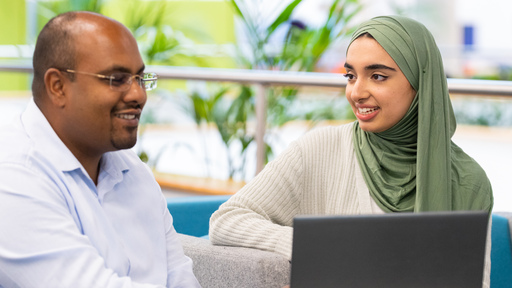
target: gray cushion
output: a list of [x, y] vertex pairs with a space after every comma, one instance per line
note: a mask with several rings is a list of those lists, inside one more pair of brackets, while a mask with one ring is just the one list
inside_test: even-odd
[[261, 287], [270, 288], [274, 287], [279, 288], [289, 284], [290, 264], [286, 258], [276, 253], [247, 248], [239, 247], [215, 246], [211, 244], [209, 240], [181, 234], [179, 234], [185, 253], [188, 256], [194, 261], [194, 272], [198, 280], [203, 288], [221, 288], [238, 287], [257, 288]]

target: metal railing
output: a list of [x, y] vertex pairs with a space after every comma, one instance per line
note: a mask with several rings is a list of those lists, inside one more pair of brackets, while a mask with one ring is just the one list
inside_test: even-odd
[[[301, 86], [311, 86], [334, 87], [344, 88], [347, 83], [346, 79], [339, 74], [330, 73], [269, 71], [255, 70], [227, 69], [184, 67], [156, 66], [150, 66], [145, 70], [157, 73], [160, 79], [174, 79], [225, 82], [247, 83], [255, 86], [256, 98], [256, 135], [255, 135], [257, 147], [256, 158], [256, 172], [260, 172], [264, 165], [265, 154], [265, 146], [263, 140], [265, 132], [266, 122], [266, 90], [268, 86], [280, 85]], [[448, 89], [451, 94], [457, 94], [487, 96], [501, 96], [512, 97], [512, 81], [475, 80], [471, 79], [456, 79], [448, 78]], [[0, 71], [31, 73], [33, 68], [29, 63], [0, 64]]]

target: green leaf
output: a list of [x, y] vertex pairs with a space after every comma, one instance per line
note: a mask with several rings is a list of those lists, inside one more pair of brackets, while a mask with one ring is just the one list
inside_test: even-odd
[[206, 114], [204, 106], [204, 102], [203, 100], [198, 93], [194, 92], [190, 97], [191, 97], [193, 108], [193, 118], [197, 125], [200, 125]]
[[235, 10], [235, 11], [239, 16], [244, 17], [244, 15], [240, 9], [236, 1], [234, 0], [229, 1], [231, 2], [232, 6]]
[[[333, 16], [335, 12], [339, 2], [339, 0], [335, 0], [332, 4], [329, 10], [329, 12], [326, 22], [325, 26], [326, 26], [328, 22], [329, 23]], [[343, 13], [338, 13], [341, 14]]]
[[289, 19], [297, 5], [301, 3], [302, 0], [294, 0], [284, 9], [276, 19], [267, 29], [267, 34], [264, 40], [268, 40], [269, 38], [277, 28], [278, 27], [283, 23], [289, 20]]

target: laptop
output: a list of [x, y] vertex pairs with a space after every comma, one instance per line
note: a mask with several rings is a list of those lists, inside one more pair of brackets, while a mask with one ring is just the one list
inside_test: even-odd
[[400, 288], [445, 287], [482, 288], [488, 217], [489, 213], [483, 212], [449, 212], [393, 213], [374, 215], [332, 216], [299, 216], [294, 219], [294, 225], [290, 288], [315, 287], [327, 288], [332, 287], [387, 287]]

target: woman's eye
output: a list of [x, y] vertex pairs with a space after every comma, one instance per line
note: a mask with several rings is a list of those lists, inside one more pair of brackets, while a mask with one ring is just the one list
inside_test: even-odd
[[350, 73], [347, 73], [342, 75], [349, 80], [353, 80], [354, 79], [354, 75]]
[[373, 80], [382, 81], [387, 79], [389, 77], [377, 74], [373, 74], [372, 77]]

